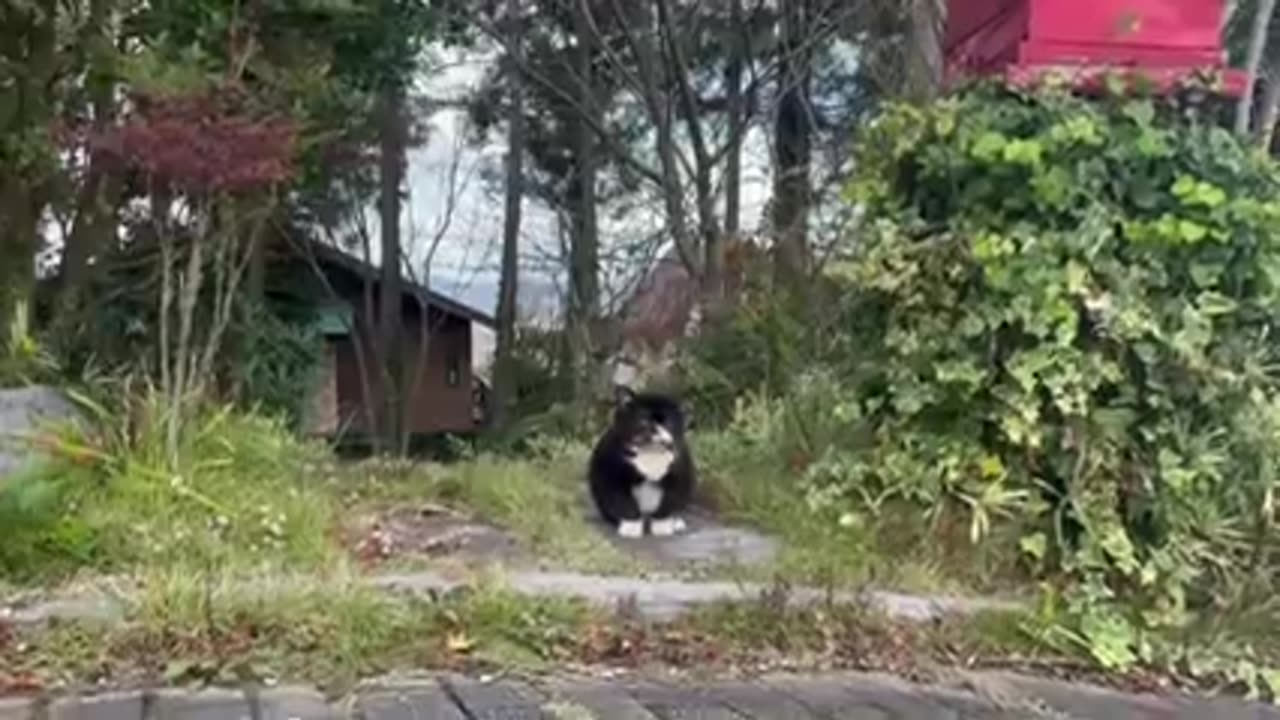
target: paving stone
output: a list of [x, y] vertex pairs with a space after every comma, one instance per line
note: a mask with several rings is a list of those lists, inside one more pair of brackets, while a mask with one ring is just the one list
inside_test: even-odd
[[[763, 685], [783, 691], [822, 717], [832, 720], [894, 720], [898, 717], [891, 708], [875, 703], [876, 698], [857, 696], [850, 692], [845, 678], [787, 675], [769, 675], [759, 681]], [[945, 713], [921, 714], [920, 718], [950, 717]]]
[[101, 694], [68, 696], [57, 698], [50, 703], [48, 716], [49, 720], [142, 720], [144, 715], [144, 704], [142, 692], [114, 692]]
[[443, 689], [435, 683], [425, 683], [417, 685], [373, 690], [359, 694], [355, 704], [356, 716], [365, 720], [467, 720], [466, 716]]
[[634, 685], [630, 690], [631, 695], [648, 710], [662, 720], [743, 720], [744, 716], [710, 696], [707, 692], [696, 688], [679, 687], [651, 684]]
[[742, 682], [720, 682], [708, 689], [708, 696], [731, 708], [743, 716], [760, 720], [809, 720], [814, 717], [814, 712], [781, 690], [758, 684]]
[[[1010, 612], [1020, 610], [1019, 603], [995, 599], [981, 599], [939, 596], [939, 597], [918, 596], [885, 591], [870, 591], [857, 598], [852, 598], [848, 595], [843, 595], [839, 600], [859, 599], [868, 603], [879, 611], [893, 618], [920, 622], [927, 621], [950, 615], [969, 615], [985, 611], [1001, 611]], [[813, 592], [810, 588], [806, 594]]]
[[[1176, 698], [1158, 697], [1150, 695], [1124, 694], [1088, 685], [1020, 677], [1012, 674], [991, 674], [1026, 697], [1038, 698], [1055, 711], [1069, 717], [1084, 720], [1150, 720], [1176, 718], [1186, 707]], [[1187, 715], [1215, 720], [1226, 720], [1225, 716], [1214, 715]]]
[[32, 720], [35, 707], [34, 701], [24, 698], [10, 698], [8, 699], [0, 699], [0, 720]]
[[655, 716], [618, 685], [600, 681], [570, 680], [560, 680], [548, 685], [549, 694], [554, 698], [562, 698], [588, 711], [592, 716], [601, 720], [655, 720]]
[[336, 709], [328, 704], [320, 693], [312, 689], [304, 687], [282, 687], [262, 691], [257, 698], [259, 714], [255, 720], [338, 720], [339, 715]]
[[119, 600], [103, 596], [84, 596], [58, 599], [18, 608], [0, 608], [0, 619], [20, 625], [32, 625], [44, 623], [51, 620], [74, 621], [84, 623], [99, 623], [107, 625], [115, 624], [123, 621], [125, 617], [125, 606]]
[[532, 595], [582, 598], [597, 605], [613, 606], [623, 602], [630, 604], [642, 615], [653, 620], [668, 620], [677, 617], [695, 605], [730, 599], [748, 599], [754, 596], [751, 587], [730, 582], [704, 582], [694, 583], [665, 579], [652, 579], [617, 576], [597, 576], [568, 572], [514, 572], [507, 575], [511, 590]]
[[245, 693], [237, 690], [219, 689], [204, 689], [199, 691], [179, 690], [163, 690], [157, 693], [153, 702], [151, 715], [147, 720], [252, 720], [253, 714], [248, 698]]
[[467, 717], [477, 720], [542, 720], [547, 714], [541, 709], [545, 699], [528, 685], [512, 680], [500, 680], [488, 682], [457, 676], [450, 676], [441, 680], [444, 688], [462, 708]]
[[620, 538], [614, 528], [608, 526], [600, 520], [595, 509], [587, 509], [587, 521], [612, 544], [625, 553], [649, 562], [661, 568], [676, 570], [689, 565], [707, 565], [729, 563], [744, 565], [762, 565], [772, 560], [777, 555], [778, 545], [777, 540], [747, 527], [723, 524], [714, 516], [698, 509], [686, 515], [687, 529], [683, 532], [667, 537], [646, 536], [632, 539]]
[[1067, 720], [1042, 699], [1020, 691], [989, 673], [969, 673], [961, 672], [946, 685], [913, 686], [935, 702], [957, 712], [963, 720]]

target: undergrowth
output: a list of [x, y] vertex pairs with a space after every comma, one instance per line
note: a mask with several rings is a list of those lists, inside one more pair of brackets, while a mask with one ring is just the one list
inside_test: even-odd
[[[847, 195], [865, 214], [819, 275], [793, 299], [762, 280], [749, 283], [732, 316], [687, 348], [680, 369], [691, 398], [711, 405], [711, 416], [731, 419], [723, 455], [759, 453], [720, 485], [741, 507], [770, 506], [783, 535], [830, 537], [832, 556], [913, 563], [913, 551], [924, 546], [925, 568], [1040, 591], [1043, 641], [1117, 671], [1145, 666], [1231, 680], [1260, 693], [1280, 687], [1274, 645], [1255, 630], [1276, 625], [1277, 549], [1274, 467], [1280, 448], [1280, 385], [1276, 381], [1273, 337], [1280, 322], [1280, 238], [1276, 235], [1280, 167], [1178, 96], [1083, 98], [1058, 90], [1030, 93], [981, 86], [927, 106], [891, 105], [859, 135], [858, 174]], [[803, 500], [774, 501], [768, 474], [798, 484]]]
[[313, 569], [332, 564], [337, 550], [329, 534], [334, 521], [333, 493], [311, 473], [321, 462], [323, 450], [299, 442], [279, 421], [218, 406], [200, 413], [183, 435], [176, 463], [171, 462], [165, 451], [163, 405], [147, 394], [110, 408], [74, 392], [82, 413], [79, 419], [41, 430], [32, 440], [48, 460], [0, 486], [0, 526], [23, 529], [0, 542], [0, 574], [14, 580], [54, 582], [80, 570], [113, 572], [165, 567], [174, 571], [251, 570], [267, 567]]

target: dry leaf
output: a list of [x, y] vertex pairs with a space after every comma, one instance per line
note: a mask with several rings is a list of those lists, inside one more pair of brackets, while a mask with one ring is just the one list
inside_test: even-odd
[[446, 647], [450, 652], [459, 654], [468, 653], [474, 647], [474, 643], [463, 631], [455, 631], [448, 634], [446, 638]]

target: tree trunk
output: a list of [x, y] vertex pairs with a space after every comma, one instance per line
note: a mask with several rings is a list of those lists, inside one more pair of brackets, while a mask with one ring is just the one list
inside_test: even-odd
[[401, 199], [405, 159], [403, 88], [390, 82], [382, 91], [379, 128], [380, 138], [380, 190], [379, 207], [380, 229], [380, 280], [379, 284], [376, 363], [379, 376], [376, 383], [378, 415], [377, 441], [382, 451], [401, 447], [400, 388], [402, 360], [403, 297], [402, 264], [402, 247], [400, 233]]
[[265, 300], [266, 270], [266, 255], [268, 239], [275, 236], [268, 232], [252, 247], [247, 270], [247, 281], [246, 294], [255, 306], [260, 308], [264, 306]]
[[520, 28], [519, 22], [520, 0], [508, 0], [507, 7], [510, 43], [508, 69], [511, 79], [511, 93], [508, 123], [508, 138], [503, 239], [498, 301], [496, 314], [497, 330], [491, 401], [493, 427], [500, 432], [507, 427], [516, 394], [516, 379], [512, 363], [514, 349], [518, 294], [518, 255], [524, 180], [525, 125]]
[[1265, 83], [1260, 105], [1260, 115], [1255, 130], [1255, 137], [1258, 144], [1262, 149], [1267, 150], [1271, 148], [1274, 141], [1277, 122], [1280, 117], [1280, 63], [1268, 63], [1268, 68], [1265, 74]]
[[37, 248], [36, 202], [28, 189], [23, 187], [20, 179], [0, 181], [0, 251], [5, 259], [0, 265], [0, 353], [4, 350], [10, 340], [7, 333], [20, 313], [25, 313], [24, 324], [29, 324], [34, 286], [34, 258]]
[[[121, 191], [121, 178], [106, 167], [107, 161], [102, 151], [95, 149], [90, 151], [86, 175], [77, 204], [77, 211], [72, 231], [67, 240], [60, 266], [57, 323], [74, 322], [79, 316], [86, 286], [89, 282], [90, 261], [113, 243], [118, 224], [117, 214]], [[108, 60], [114, 52], [114, 23], [113, 0], [90, 0], [90, 56], [107, 68], [91, 65], [88, 72], [87, 83], [95, 133], [102, 134], [114, 123], [116, 112], [115, 97], [116, 83]]]
[[947, 6], [946, 0], [910, 0], [908, 19], [910, 40], [909, 55], [907, 59], [907, 78], [903, 89], [906, 97], [918, 102], [926, 102], [938, 96], [943, 88], [944, 63], [942, 43], [945, 30]]
[[773, 215], [775, 276], [785, 289], [802, 289], [807, 277], [808, 263], [808, 217], [812, 200], [811, 177], [812, 118], [810, 105], [811, 67], [811, 53], [803, 49], [808, 40], [805, 36], [809, 23], [808, 0], [786, 0], [783, 7], [781, 53], [778, 65], [779, 98], [774, 131], [777, 156], [774, 177]]
[[[8, 94], [13, 101], [3, 114], [6, 122], [0, 129], [10, 139], [38, 141], [52, 116], [49, 87], [57, 67], [57, 12], [50, 8], [27, 7], [23, 4], [0, 3], [0, 64], [11, 64], [16, 70]], [[8, 328], [19, 312], [31, 313], [35, 282], [34, 259], [39, 243], [39, 220], [46, 203], [47, 167], [0, 154], [0, 237], [0, 325], [0, 347], [7, 343]]]
[[581, 407], [591, 398], [595, 363], [593, 335], [598, 312], [599, 292], [597, 272], [599, 260], [596, 190], [597, 171], [596, 144], [592, 121], [598, 121], [599, 115], [595, 95], [592, 35], [586, 8], [580, 3], [575, 6], [573, 21], [577, 43], [574, 54], [577, 101], [592, 118], [578, 117], [574, 137], [574, 176], [571, 184], [572, 200], [572, 223], [570, 255], [568, 319], [566, 330], [568, 343], [567, 353], [575, 403]]
[[1259, 0], [1256, 12], [1253, 18], [1245, 63], [1246, 83], [1244, 90], [1236, 104], [1234, 127], [1236, 134], [1242, 137], [1249, 134], [1253, 104], [1255, 100], [1255, 88], [1266, 48], [1268, 31], [1277, 0]]
[[734, 240], [740, 231], [741, 219], [741, 158], [743, 127], [745, 117], [742, 86], [744, 66], [747, 60], [744, 39], [742, 0], [731, 0], [730, 33], [734, 36], [731, 44], [733, 49], [726, 74], [728, 105], [728, 129], [731, 145], [726, 162], [725, 193], [725, 235]]
[[745, 131], [746, 111], [742, 85], [744, 69], [749, 59], [745, 35], [742, 0], [731, 0], [729, 31], [733, 37], [730, 43], [732, 49], [726, 73], [729, 146], [726, 162], [724, 190], [725, 194], [724, 234], [714, 254], [708, 253], [706, 258], [707, 274], [715, 284], [715, 294], [704, 299], [706, 318], [714, 322], [726, 314], [729, 306], [725, 260], [726, 244], [740, 242], [741, 219], [742, 142]]

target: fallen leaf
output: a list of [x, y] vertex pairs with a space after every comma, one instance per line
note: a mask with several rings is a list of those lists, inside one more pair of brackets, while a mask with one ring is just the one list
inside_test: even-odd
[[463, 631], [455, 631], [448, 634], [446, 638], [446, 646], [449, 651], [453, 653], [461, 654], [470, 652], [474, 646], [473, 642]]

